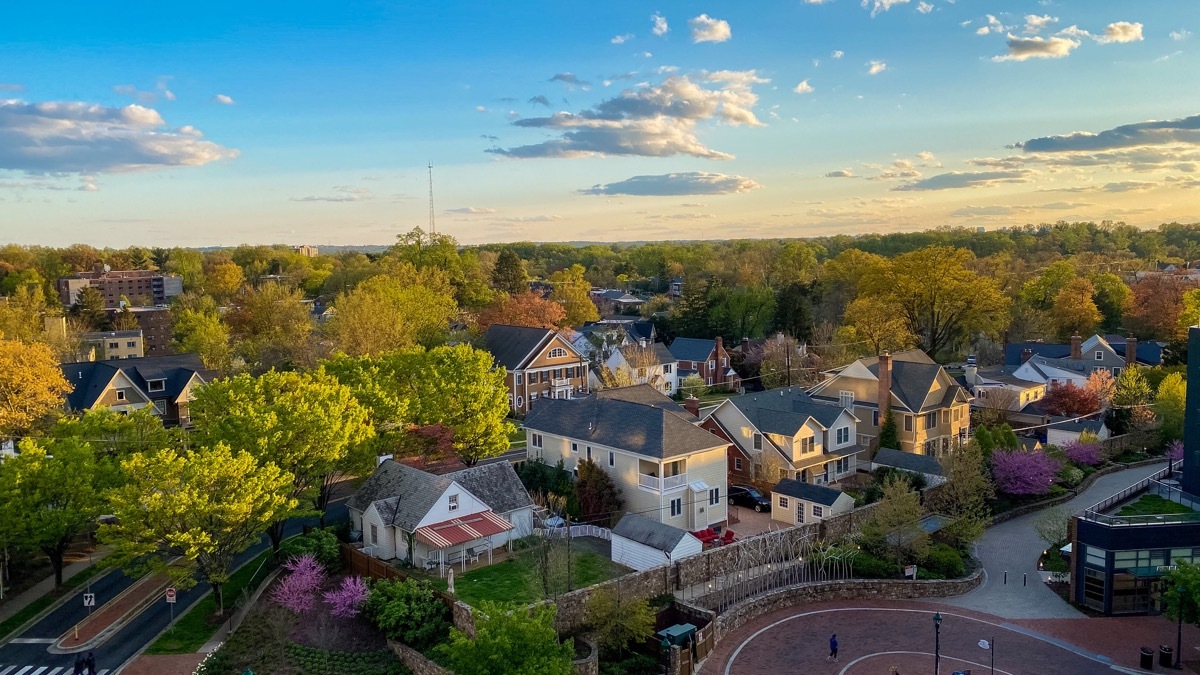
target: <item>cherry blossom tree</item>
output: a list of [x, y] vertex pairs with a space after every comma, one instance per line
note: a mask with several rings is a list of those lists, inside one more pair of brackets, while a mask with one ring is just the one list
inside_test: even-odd
[[358, 615], [369, 594], [369, 590], [363, 579], [358, 576], [348, 576], [343, 579], [341, 587], [325, 592], [323, 595], [325, 602], [330, 605], [332, 616], [349, 619]]
[[1100, 446], [1094, 443], [1087, 443], [1076, 441], [1067, 442], [1063, 447], [1064, 453], [1069, 460], [1076, 463], [1092, 466], [1098, 465], [1102, 460], [1102, 454]]
[[991, 454], [994, 483], [999, 491], [1012, 495], [1035, 495], [1044, 494], [1048, 492], [1060, 467], [1060, 462], [1042, 451], [1029, 452], [997, 450]]
[[271, 592], [270, 600], [298, 614], [311, 610], [317, 593], [325, 581], [326, 575], [325, 569], [311, 553], [289, 558], [283, 565], [289, 572]]

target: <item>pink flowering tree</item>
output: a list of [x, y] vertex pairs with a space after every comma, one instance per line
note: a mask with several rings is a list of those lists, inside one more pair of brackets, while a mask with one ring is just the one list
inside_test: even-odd
[[275, 587], [269, 596], [272, 601], [298, 614], [311, 610], [315, 601], [316, 595], [327, 578], [325, 570], [312, 554], [303, 554], [289, 559], [284, 565], [288, 572]]
[[1174, 462], [1183, 459], [1184, 447], [1183, 441], [1177, 439], [1167, 445], [1167, 456], [1170, 461]]
[[357, 616], [370, 591], [363, 579], [357, 576], [348, 576], [343, 579], [340, 587], [323, 593], [324, 601], [331, 607], [331, 614], [336, 617], [350, 619]]
[[1052, 485], [1060, 468], [1060, 462], [1042, 451], [1029, 452], [998, 450], [992, 453], [992, 472], [996, 488], [1001, 492], [1013, 495], [1038, 495], [1047, 493]]
[[1063, 447], [1064, 453], [1069, 460], [1078, 464], [1082, 464], [1090, 466], [1095, 466], [1101, 463], [1102, 459], [1102, 453], [1100, 445], [1095, 443], [1088, 443], [1076, 441], [1067, 442]]

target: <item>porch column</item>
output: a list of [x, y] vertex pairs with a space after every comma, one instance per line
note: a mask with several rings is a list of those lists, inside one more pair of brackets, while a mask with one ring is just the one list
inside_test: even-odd
[[493, 543], [492, 538], [490, 535], [486, 538], [488, 550], [488, 560], [489, 566], [493, 561]]

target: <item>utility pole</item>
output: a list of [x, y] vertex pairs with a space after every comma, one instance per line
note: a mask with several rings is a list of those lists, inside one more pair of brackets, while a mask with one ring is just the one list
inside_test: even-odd
[[429, 220], [428, 224], [430, 236], [431, 235], [436, 233], [433, 185], [432, 170], [433, 166], [430, 160], [428, 163], [429, 189]]
[[785, 366], [787, 370], [787, 385], [790, 389], [792, 385], [791, 368], [791, 347], [788, 343], [785, 348]]

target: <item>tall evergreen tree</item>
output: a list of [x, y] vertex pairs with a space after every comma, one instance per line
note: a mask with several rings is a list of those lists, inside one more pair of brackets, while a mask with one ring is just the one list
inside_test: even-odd
[[529, 291], [528, 278], [524, 263], [514, 251], [506, 248], [499, 253], [491, 278], [493, 287], [510, 295], [517, 295]]

